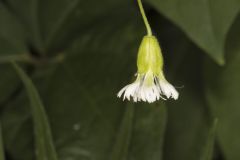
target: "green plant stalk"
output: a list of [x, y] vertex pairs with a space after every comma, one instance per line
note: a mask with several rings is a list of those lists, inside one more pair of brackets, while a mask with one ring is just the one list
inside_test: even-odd
[[22, 69], [14, 62], [12, 62], [12, 64], [23, 83], [26, 89], [26, 91], [29, 97], [30, 103], [33, 119], [35, 138], [36, 156], [36, 160], [58, 160], [58, 159], [55, 147], [53, 143], [53, 141], [51, 131], [46, 112], [37, 90], [32, 82], [32, 81]]
[[147, 34], [148, 36], [152, 36], [152, 31], [149, 23], [147, 18], [143, 7], [142, 2], [141, 0], [137, 0], [141, 14], [145, 24], [147, 30]]
[[12, 55], [2, 55], [0, 58], [0, 64], [4, 63], [8, 63], [12, 61], [25, 62], [29, 62], [31, 61], [31, 57], [27, 54], [16, 54]]

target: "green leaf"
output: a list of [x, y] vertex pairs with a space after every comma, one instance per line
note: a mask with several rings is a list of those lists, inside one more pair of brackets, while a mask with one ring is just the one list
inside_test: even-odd
[[116, 139], [115, 145], [113, 145], [113, 148], [112, 153], [110, 157], [111, 160], [126, 160], [128, 155], [130, 141], [132, 133], [133, 123], [134, 111], [134, 107], [132, 104], [128, 104], [130, 105], [127, 105], [121, 125], [119, 129], [119, 133], [117, 134]]
[[13, 14], [0, 2], [0, 46], [0, 63], [1, 61], [1, 57], [5, 56], [4, 55], [8, 56], [14, 54], [22, 54], [26, 53], [26, 49], [24, 33], [22, 26]]
[[214, 60], [220, 64], [224, 64], [224, 49], [226, 37], [229, 30], [235, 18], [239, 12], [240, 8], [240, 0], [228, 0], [230, 1], [222, 0], [217, 1], [209, 0], [156, 0], [147, 0], [150, 4], [160, 12], [171, 20], [183, 30], [197, 45], [209, 54]]
[[5, 155], [4, 157], [5, 154], [4, 153], [3, 140], [2, 135], [2, 131], [1, 122], [0, 125], [0, 160], [5, 160]]
[[[41, 0], [39, 4], [39, 17], [41, 22], [42, 34], [46, 49], [50, 54], [57, 54], [53, 52], [58, 52], [62, 51], [67, 47], [75, 40], [77, 36], [81, 36], [82, 31], [87, 29], [96, 24], [101, 24], [107, 21], [106, 17], [109, 17], [109, 12], [112, 13], [111, 17], [119, 17], [118, 13], [113, 11], [121, 7], [123, 11], [128, 7], [127, 4], [119, 0], [115, 1], [109, 0], [101, 0], [101, 2], [97, 2], [94, 0], [89, 0], [87, 4], [84, 0], [75, 0], [71, 1], [65, 0], [58, 1], [60, 0]], [[65, 40], [68, 39], [68, 41]]]
[[144, 160], [148, 159], [153, 160], [162, 160], [163, 158], [163, 145], [165, 136], [165, 132], [167, 121], [167, 113], [166, 106], [162, 103], [158, 103], [150, 105], [144, 104], [137, 104], [135, 107], [135, 111], [134, 126], [130, 149], [129, 154], [129, 160], [135, 159], [140, 160]]
[[[200, 78], [198, 73], [200, 72], [199, 68], [200, 66], [198, 62], [200, 58], [195, 54], [189, 50], [186, 59], [185, 55], [185, 61], [181, 62], [181, 67], [177, 69], [177, 74], [174, 83], [184, 84], [184, 87], [179, 89], [180, 95], [179, 100], [175, 102], [170, 102], [167, 104], [168, 110], [168, 121], [165, 140], [165, 151], [164, 160], [185, 160], [187, 159], [202, 160], [201, 158], [205, 154], [208, 140], [208, 134], [210, 126], [208, 113], [205, 100], [201, 90], [202, 82], [198, 80]], [[190, 62], [192, 67], [188, 67]], [[191, 61], [188, 60], [191, 59]]]
[[1, 75], [0, 82], [0, 109], [2, 109], [7, 102], [8, 104], [9, 99], [10, 99], [15, 95], [13, 94], [17, 91], [19, 84], [19, 80], [18, 80], [16, 75], [13, 69], [9, 65], [5, 64], [1, 64], [0, 67], [0, 77]]
[[214, 147], [216, 136], [216, 132], [218, 121], [218, 119], [215, 119], [213, 122], [213, 123], [210, 129], [209, 130], [207, 142], [205, 149], [205, 153], [202, 156], [201, 160], [211, 160], [213, 159]]
[[1, 1], [0, 3], [0, 78], [0, 109], [2, 109], [4, 104], [5, 105], [18, 89], [19, 81], [16, 77], [17, 77], [13, 69], [9, 65], [5, 64], [2, 64], [8, 62], [14, 59], [17, 60], [22, 59], [21, 55], [27, 53], [23, 28], [22, 26], [16, 18], [7, 8]]
[[36, 146], [36, 156], [37, 160], [57, 160], [57, 155], [54, 147], [51, 133], [46, 113], [37, 91], [33, 84], [31, 80], [17, 64], [13, 63], [13, 65], [17, 72], [19, 76], [22, 80], [27, 91], [29, 98], [31, 106], [31, 110], [32, 112], [34, 129]]
[[6, 0], [9, 7], [19, 18], [24, 25], [27, 32], [27, 36], [29, 41], [33, 48], [41, 54], [48, 54], [55, 55], [59, 53], [64, 51], [80, 34], [83, 30], [87, 29], [95, 23], [101, 23], [106, 21], [105, 16], [108, 15], [108, 11], [112, 11], [112, 15], [113, 17], [116, 13], [113, 12], [116, 8], [121, 7], [124, 9], [126, 6], [120, 1], [102, 0], [100, 4], [96, 5], [97, 2], [94, 0], [89, 0], [87, 4], [84, 0], [75, 0], [71, 1], [65, 0], [28, 0], [23, 3], [16, 0]]
[[[17, 95], [21, 93], [22, 92], [18, 90], [19, 93], [11, 98], [5, 105], [3, 110], [1, 112], [2, 125], [2, 129], [4, 137], [5, 149], [8, 154], [12, 159], [17, 159], [15, 160], [21, 159], [28, 160], [30, 159], [35, 160], [35, 148], [33, 142], [34, 138], [32, 118], [29, 102], [27, 98], [26, 94], [21, 94], [21, 96]], [[26, 148], [30, 148], [27, 154], [23, 154], [26, 150]], [[13, 151], [12, 148], [16, 148]], [[17, 75], [16, 72], [15, 70], [15, 74]], [[9, 65], [9, 66], [13, 68], [13, 67]]]
[[239, 35], [240, 19], [239, 15], [231, 30], [228, 37], [226, 48], [226, 54], [227, 52], [226, 61], [226, 65], [223, 67], [219, 67], [215, 65], [210, 61], [206, 59], [206, 63], [204, 67], [205, 75], [206, 87], [205, 91], [211, 111], [212, 115], [219, 119], [217, 134], [220, 148], [223, 152], [224, 156], [227, 160], [233, 160], [240, 159], [240, 155], [239, 151], [240, 145], [240, 141], [239, 136], [240, 132], [240, 128], [238, 124], [240, 120], [239, 113], [240, 113], [239, 102], [240, 87], [239, 83], [240, 79], [239, 73], [240, 63], [240, 48], [239, 43], [240, 39]]
[[39, 17], [39, 5], [40, 1], [38, 0], [28, 0], [24, 1], [24, 3], [17, 0], [6, 0], [6, 2], [5, 2], [10, 9], [22, 24], [23, 24], [26, 38], [29, 45], [36, 50], [41, 54], [43, 54], [44, 50], [44, 47], [41, 32], [41, 27]]

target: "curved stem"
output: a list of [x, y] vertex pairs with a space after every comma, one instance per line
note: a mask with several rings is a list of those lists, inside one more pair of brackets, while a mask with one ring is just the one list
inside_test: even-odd
[[141, 0], [137, 0], [140, 10], [141, 14], [145, 24], [147, 31], [148, 36], [151, 36], [152, 35], [152, 31], [147, 18], [142, 4]]

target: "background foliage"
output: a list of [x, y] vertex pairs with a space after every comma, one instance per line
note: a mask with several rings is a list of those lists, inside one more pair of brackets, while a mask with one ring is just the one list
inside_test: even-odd
[[[145, 29], [136, 2], [131, 0], [86, 0], [0, 0], [0, 133], [0, 160], [57, 160], [205, 160], [240, 160], [240, 128], [238, 124], [240, 120], [240, 107], [239, 103], [240, 87], [239, 83], [240, 79], [240, 0], [145, 0], [144, 5], [155, 34], [158, 38], [163, 50], [165, 61], [165, 72], [167, 77], [178, 89], [181, 97], [176, 101], [161, 101], [154, 104], [123, 102], [116, 98], [116, 93], [132, 79], [136, 69], [136, 58], [137, 50], [142, 38], [145, 34]], [[14, 68], [10, 61], [15, 61], [22, 65], [20, 69], [15, 63]]]

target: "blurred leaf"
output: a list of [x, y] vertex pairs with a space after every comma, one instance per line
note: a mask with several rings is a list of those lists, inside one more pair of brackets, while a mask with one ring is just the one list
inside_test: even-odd
[[201, 160], [212, 160], [213, 158], [213, 154], [216, 134], [217, 125], [218, 123], [218, 119], [215, 119], [213, 122], [213, 123], [210, 129], [209, 130], [207, 143], [205, 149], [205, 154], [203, 154]]
[[29, 45], [36, 50], [37, 50], [41, 53], [45, 52], [44, 51], [43, 42], [42, 38], [40, 25], [39, 18], [39, 12], [38, 14], [39, 9], [39, 5], [40, 1], [38, 0], [26, 0], [22, 1], [14, 0], [6, 0], [5, 4], [6, 3], [8, 7], [15, 16], [19, 18], [17, 19], [22, 23], [24, 27], [28, 45]]
[[126, 160], [128, 155], [129, 146], [132, 132], [133, 124], [134, 110], [134, 106], [131, 104], [129, 104], [126, 108], [126, 110], [123, 117], [121, 125], [119, 129], [119, 133], [117, 134], [116, 139], [115, 145], [113, 145], [113, 148], [112, 153], [110, 159], [113, 160]]
[[26, 53], [25, 39], [23, 29], [21, 25], [17, 20], [15, 16], [8, 11], [4, 5], [0, 2], [0, 45], [0, 62], [2, 56], [12, 54], [21, 54]]
[[0, 125], [0, 160], [5, 160], [5, 155], [4, 157], [5, 154], [4, 153], [3, 140], [2, 135], [2, 131], [1, 122]]
[[[8, 154], [9, 159], [20, 160], [24, 159], [25, 160], [35, 160], [35, 148], [33, 143], [34, 139], [33, 127], [32, 118], [29, 102], [25, 93], [20, 95], [21, 96], [17, 95], [10, 99], [5, 105], [3, 110], [1, 114], [3, 135], [4, 135], [5, 148]], [[30, 148], [27, 154], [22, 154], [27, 150], [25, 149]], [[12, 148], [16, 148], [18, 150], [11, 150]], [[17, 75], [16, 72], [15, 70], [15, 74]], [[19, 94], [22, 92], [18, 93]]]
[[2, 63], [8, 62], [11, 60], [18, 58], [23, 54], [27, 52], [26, 49], [24, 33], [23, 29], [21, 25], [14, 16], [0, 1], [0, 78], [0, 105], [2, 110], [2, 105], [4, 105], [14, 93], [17, 89], [18, 85], [18, 81], [15, 74], [13, 69], [8, 65]]
[[146, 104], [137, 104], [135, 107], [135, 111], [134, 126], [130, 149], [129, 160], [147, 160], [145, 159], [154, 160], [162, 160], [163, 158], [163, 144], [165, 135], [165, 131], [167, 120], [167, 113], [165, 105], [162, 103], [157, 103], [149, 106]]
[[218, 1], [210, 0], [152, 0], [146, 0], [163, 14], [170, 19], [184, 31], [196, 44], [207, 52], [214, 60], [220, 64], [224, 64], [224, 51], [225, 41], [228, 31], [239, 11], [240, 7], [240, 0], [220, 0]]
[[1, 64], [0, 67], [0, 100], [0, 108], [4, 107], [3, 105], [9, 101], [9, 99], [11, 99], [14, 94], [18, 89], [18, 85], [19, 80], [17, 78], [16, 73], [15, 75], [13, 68], [6, 64]]
[[189, 48], [187, 56], [185, 56], [184, 61], [178, 66], [181, 66], [176, 71], [177, 74], [174, 83], [184, 84], [183, 88], [178, 89], [180, 93], [180, 97], [178, 101], [174, 102], [170, 102], [167, 104], [169, 116], [165, 140], [165, 151], [164, 160], [184, 160], [188, 159], [197, 160], [202, 160], [201, 158], [205, 154], [208, 140], [208, 134], [210, 126], [208, 114], [204, 97], [202, 92], [202, 83], [200, 80], [200, 70], [199, 70], [201, 59], [197, 54], [196, 56], [196, 50], [192, 50]]
[[227, 52], [226, 61], [226, 66], [222, 67], [218, 67], [208, 60], [205, 65], [205, 80], [207, 85], [206, 88], [206, 93], [209, 105], [212, 111], [212, 115], [218, 118], [219, 122], [217, 131], [218, 139], [221, 149], [223, 152], [226, 160], [233, 160], [240, 159], [240, 154], [239, 150], [240, 146], [240, 137], [239, 139], [240, 131], [240, 127], [238, 123], [240, 120], [239, 112], [240, 113], [239, 103], [240, 85], [239, 86], [240, 78], [239, 72], [240, 64], [240, 44], [239, 46], [240, 39], [239, 35], [240, 35], [239, 29], [240, 25], [240, 18], [239, 15], [229, 34], [226, 47], [226, 54]]
[[[54, 54], [50, 51], [58, 51], [64, 50], [64, 47], [66, 47], [78, 36], [82, 33], [82, 31], [98, 23], [102, 23], [108, 21], [105, 17], [110, 15], [107, 14], [111, 11], [112, 17], [119, 16], [118, 13], [112, 11], [120, 7], [123, 11], [126, 7], [126, 3], [124, 3], [119, 0], [115, 1], [109, 0], [103, 0], [99, 3], [94, 0], [89, 0], [86, 4], [86, 1], [82, 0], [75, 0], [71, 1], [65, 0], [58, 1], [60, 0], [41, 0], [39, 4], [40, 5], [39, 10], [42, 31], [46, 49], [50, 54]], [[68, 42], [65, 40], [68, 39]]]
[[85, 29], [97, 23], [102, 23], [108, 20], [103, 17], [107, 16], [109, 11], [112, 12], [112, 16], [116, 15], [117, 16], [114, 10], [120, 7], [123, 11], [126, 6], [120, 0], [116, 1], [106, 0], [102, 0], [100, 4], [94, 0], [89, 0], [86, 4], [86, 1], [82, 0], [71, 0], [73, 1], [65, 0], [25, 0], [24, 3], [17, 0], [7, 0], [7, 3], [14, 13], [18, 15], [19, 19], [22, 21], [26, 28], [29, 41], [39, 53], [44, 54], [50, 54], [54, 55], [65, 50], [80, 34]]
[[46, 113], [37, 91], [34, 86], [31, 80], [17, 64], [13, 63], [13, 65], [17, 72], [19, 76], [22, 80], [27, 91], [30, 101], [33, 120], [34, 129], [36, 146], [36, 156], [37, 160], [57, 160], [57, 156], [56, 153], [55, 148], [52, 141], [52, 137]]

